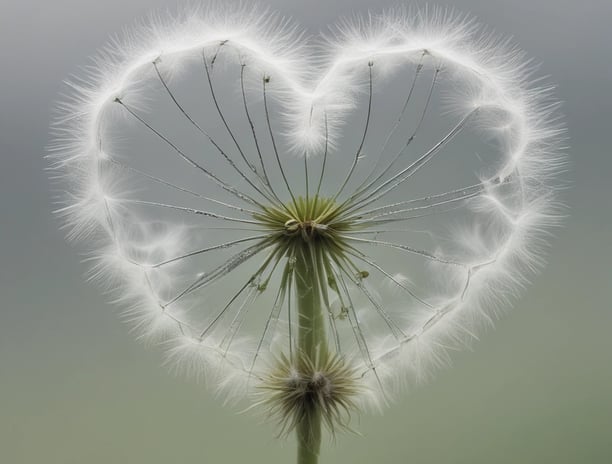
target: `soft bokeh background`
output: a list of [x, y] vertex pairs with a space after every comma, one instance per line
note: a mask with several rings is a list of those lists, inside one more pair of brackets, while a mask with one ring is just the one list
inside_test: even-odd
[[[146, 349], [134, 340], [96, 287], [83, 282], [85, 268], [75, 250], [66, 244], [51, 212], [50, 189], [43, 158], [52, 108], [64, 78], [115, 33], [153, 9], [176, 4], [162, 1], [2, 0], [0, 10], [0, 462], [10, 464], [241, 462], [293, 462], [294, 442], [274, 440], [274, 429], [250, 414], [239, 415], [193, 381], [167, 373], [158, 349]], [[356, 426], [363, 436], [344, 435], [325, 447], [323, 463], [612, 463], [612, 311], [609, 288], [612, 283], [612, 157], [610, 153], [612, 60], [610, 25], [612, 4], [609, 0], [516, 0], [460, 0], [451, 5], [472, 14], [501, 33], [510, 34], [542, 64], [541, 72], [556, 81], [569, 128], [571, 163], [565, 178], [573, 185], [564, 195], [571, 215], [552, 243], [548, 266], [510, 313], [476, 343], [474, 352], [455, 353], [452, 368], [441, 371], [431, 383], [412, 389], [382, 415], [363, 415]], [[309, 2], [272, 0], [267, 3], [316, 32], [337, 17], [392, 3], [342, 0]]]

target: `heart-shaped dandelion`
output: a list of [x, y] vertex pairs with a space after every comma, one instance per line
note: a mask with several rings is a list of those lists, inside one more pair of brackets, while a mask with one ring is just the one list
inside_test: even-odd
[[332, 430], [347, 426], [351, 413], [368, 404], [385, 402], [407, 378], [420, 378], [446, 359], [446, 350], [470, 341], [538, 267], [546, 228], [556, 223], [553, 180], [563, 160], [559, 153], [562, 131], [549, 90], [529, 85], [530, 68], [520, 51], [481, 32], [473, 22], [458, 15], [395, 10], [363, 20], [341, 22], [328, 36], [310, 40], [293, 25], [270, 14], [244, 8], [238, 11], [199, 11], [169, 22], [156, 20], [101, 53], [83, 79], [75, 79], [54, 129], [57, 136], [50, 155], [64, 191], [60, 212], [70, 237], [87, 242], [94, 272], [122, 305], [139, 335], [168, 344], [169, 361], [209, 380], [228, 397], [253, 395], [254, 403], [279, 420], [283, 432], [297, 431], [300, 463], [317, 462], [322, 423]]

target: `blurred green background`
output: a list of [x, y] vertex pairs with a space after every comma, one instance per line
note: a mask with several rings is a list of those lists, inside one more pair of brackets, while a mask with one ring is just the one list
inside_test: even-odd
[[[86, 268], [73, 248], [66, 244], [55, 220], [43, 155], [48, 138], [48, 124], [62, 81], [113, 35], [152, 9], [176, 3], [157, 0], [55, 1], [1, 0], [0, 13], [0, 462], [9, 464], [194, 463], [293, 462], [293, 440], [274, 440], [274, 428], [250, 414], [238, 414], [192, 380], [174, 376], [161, 366], [161, 351], [137, 343], [95, 286], [86, 284], [82, 276]], [[322, 463], [612, 463], [612, 309], [610, 299], [612, 280], [612, 158], [610, 148], [612, 97], [611, 2], [607, 0], [547, 1], [461, 0], [451, 5], [474, 16], [500, 33], [513, 35], [521, 47], [543, 64], [540, 71], [558, 84], [557, 97], [563, 100], [570, 139], [570, 165], [565, 177], [572, 185], [563, 196], [571, 215], [552, 241], [549, 264], [512, 310], [474, 346], [474, 352], [455, 353], [452, 368], [441, 370], [431, 383], [413, 388], [382, 414], [364, 414], [355, 425], [363, 436], [345, 435], [325, 445]], [[338, 17], [394, 3], [343, 0], [275, 1], [267, 3], [315, 32]]]

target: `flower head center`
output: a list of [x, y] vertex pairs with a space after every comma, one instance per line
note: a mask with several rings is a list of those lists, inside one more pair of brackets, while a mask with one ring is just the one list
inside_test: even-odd
[[328, 228], [327, 224], [321, 224], [314, 220], [299, 221], [299, 220], [292, 218], [285, 222], [284, 226], [287, 235], [293, 235], [300, 234], [305, 241], [309, 241], [315, 239], [320, 235], [324, 235]]
[[277, 231], [279, 237], [293, 241], [316, 243], [337, 239], [337, 233], [345, 230], [348, 224], [340, 220], [342, 209], [333, 199], [317, 196], [307, 198], [298, 197], [293, 201], [280, 207], [272, 207], [265, 209], [263, 213], [257, 214], [256, 218], [271, 229]]

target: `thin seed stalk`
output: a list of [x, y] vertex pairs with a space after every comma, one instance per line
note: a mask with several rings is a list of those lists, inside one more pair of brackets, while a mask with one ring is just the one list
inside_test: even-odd
[[[321, 291], [319, 287], [318, 270], [316, 259], [321, 256], [313, 247], [317, 246], [308, 240], [300, 244], [300, 252], [296, 253], [295, 274], [298, 317], [299, 324], [298, 335], [298, 356], [305, 356], [315, 364], [317, 359], [322, 359], [328, 356], [328, 351], [325, 329], [325, 317], [321, 297]], [[322, 432], [322, 417], [320, 409], [316, 407], [317, 403], [312, 401], [313, 408], [308, 408], [296, 427], [298, 448], [297, 457], [297, 464], [317, 464], [320, 452]]]

